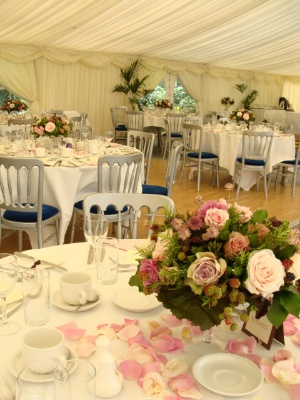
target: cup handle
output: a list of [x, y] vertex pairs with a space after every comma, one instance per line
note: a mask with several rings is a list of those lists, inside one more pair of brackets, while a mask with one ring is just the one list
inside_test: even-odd
[[56, 365], [66, 366], [67, 360], [66, 356], [61, 354], [56, 354], [54, 357], [54, 361]]
[[83, 305], [87, 303], [87, 293], [85, 291], [81, 290], [80, 289], [78, 296], [79, 294], [79, 299], [78, 299], [80, 304]]

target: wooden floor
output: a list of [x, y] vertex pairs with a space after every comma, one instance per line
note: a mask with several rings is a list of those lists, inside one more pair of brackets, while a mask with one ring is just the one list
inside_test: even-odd
[[[294, 225], [299, 225], [300, 217], [300, 187], [296, 187], [296, 196], [292, 198], [292, 189], [290, 185], [286, 186], [277, 185], [276, 190], [274, 190], [274, 185], [272, 181], [269, 189], [269, 195], [267, 201], [264, 197], [264, 190], [262, 181], [258, 193], [255, 186], [249, 191], [241, 190], [238, 199], [235, 198], [235, 191], [231, 192], [230, 197], [231, 202], [235, 201], [240, 205], [251, 207], [253, 211], [257, 208], [263, 208], [267, 210], [270, 217], [275, 216], [281, 220], [287, 220]], [[176, 210], [181, 213], [193, 210], [195, 206], [194, 200], [196, 195], [201, 195], [204, 200], [225, 198], [228, 199], [228, 191], [225, 190], [224, 185], [233, 181], [226, 171], [220, 171], [220, 188], [215, 188], [211, 186], [211, 175], [209, 171], [203, 172], [200, 192], [197, 192], [196, 178], [192, 181], [188, 179], [189, 170], [186, 169], [181, 186], [178, 185], [178, 178], [180, 174], [178, 173], [176, 181], [173, 188], [173, 199], [175, 203]], [[152, 184], [164, 185], [164, 178], [166, 169], [167, 161], [161, 159], [158, 152], [151, 164], [149, 183]], [[18, 242], [17, 233], [14, 234], [3, 240], [1, 246], [1, 252], [12, 252], [18, 250]], [[84, 240], [83, 234], [81, 230], [77, 230], [75, 236], [75, 241], [79, 242]], [[30, 244], [26, 234], [24, 234], [23, 246], [23, 250], [30, 249]], [[70, 231], [68, 228], [65, 243], [69, 243], [70, 237]], [[140, 234], [144, 237], [143, 233]]]

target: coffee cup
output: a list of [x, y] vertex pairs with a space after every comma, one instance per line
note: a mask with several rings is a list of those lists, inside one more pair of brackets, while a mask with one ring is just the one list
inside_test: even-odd
[[37, 147], [36, 150], [36, 156], [39, 157], [45, 157], [46, 151], [44, 147]]
[[65, 351], [65, 342], [63, 333], [61, 331], [51, 328], [45, 328], [33, 329], [25, 334], [22, 340], [22, 354], [25, 366], [29, 366], [32, 365], [32, 371], [39, 373], [48, 373], [54, 370], [54, 369], [57, 364], [66, 362]]
[[60, 291], [62, 299], [65, 302], [72, 305], [79, 305], [86, 304], [90, 297], [92, 293], [92, 279], [90, 275], [84, 272], [67, 272], [61, 276], [60, 281]]

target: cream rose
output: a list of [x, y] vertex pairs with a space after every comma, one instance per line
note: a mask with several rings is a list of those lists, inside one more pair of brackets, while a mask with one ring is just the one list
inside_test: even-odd
[[243, 116], [244, 121], [245, 120], [249, 120], [249, 114], [245, 113]]
[[205, 224], [209, 226], [214, 225], [220, 227], [220, 228], [224, 227], [225, 223], [229, 219], [229, 215], [227, 211], [222, 209], [212, 208], [211, 208], [206, 211], [205, 219], [204, 217]]
[[56, 127], [54, 123], [52, 122], [48, 122], [45, 126], [45, 131], [50, 132], [50, 133], [54, 131]]
[[257, 251], [252, 252], [249, 258], [247, 269], [248, 277], [244, 284], [244, 285], [249, 292], [253, 294], [261, 295], [266, 298], [269, 298], [275, 292], [279, 290], [281, 285], [283, 285], [285, 273], [284, 268], [280, 260], [276, 258], [273, 252], [267, 248], [263, 250]]

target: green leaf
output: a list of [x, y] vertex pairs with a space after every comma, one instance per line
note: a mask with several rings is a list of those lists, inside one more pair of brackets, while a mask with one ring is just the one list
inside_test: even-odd
[[296, 246], [291, 245], [287, 245], [287, 246], [279, 250], [275, 249], [274, 252], [275, 256], [281, 260], [292, 257], [295, 253], [297, 249]]
[[288, 312], [298, 318], [299, 317], [300, 309], [300, 296], [298, 293], [294, 293], [291, 291], [285, 290], [281, 290], [280, 293], [280, 300], [281, 304]]
[[170, 309], [173, 315], [180, 319], [187, 319], [195, 326], [199, 326], [203, 330], [207, 330], [214, 326], [219, 325], [221, 321], [217, 316], [222, 313], [226, 305], [224, 300], [220, 299], [216, 307], [210, 308], [203, 307], [199, 296], [193, 293], [191, 289], [187, 286], [182, 288], [173, 290], [162, 288], [157, 296], [158, 300], [162, 302], [165, 308]]
[[280, 294], [282, 292], [276, 292], [274, 295], [271, 307], [267, 314], [267, 318], [271, 323], [277, 329], [281, 326], [288, 315], [288, 311], [286, 310], [284, 306], [281, 305]]
[[132, 286], [136, 286], [138, 287], [140, 292], [143, 292], [143, 284], [141, 280], [140, 280], [138, 276], [138, 272], [136, 272], [136, 274], [132, 276], [131, 277], [129, 280], [129, 285]]
[[253, 213], [252, 219], [251, 217], [251, 222], [254, 223], [262, 223], [267, 217], [268, 219], [268, 214], [266, 210], [262, 210], [258, 209]]
[[248, 236], [250, 243], [250, 245], [251, 249], [255, 249], [255, 248], [259, 247], [260, 244], [259, 239], [257, 234], [249, 234], [246, 236]]

